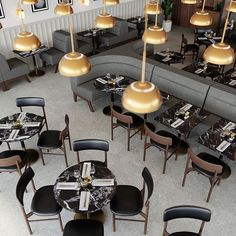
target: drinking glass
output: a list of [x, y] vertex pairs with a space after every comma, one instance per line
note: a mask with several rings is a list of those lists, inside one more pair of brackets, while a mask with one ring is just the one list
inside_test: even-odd
[[91, 167], [90, 174], [93, 175], [95, 174], [95, 165], [93, 164], [91, 164]]
[[79, 179], [80, 175], [80, 173], [78, 169], [75, 169], [73, 174], [76, 179]]

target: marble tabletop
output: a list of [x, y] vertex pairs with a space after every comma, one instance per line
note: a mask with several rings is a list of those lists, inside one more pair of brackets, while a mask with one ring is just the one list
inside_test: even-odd
[[231, 69], [225, 73], [223, 73], [225, 74], [214, 79], [214, 81], [215, 81], [222, 84], [229, 86], [233, 88], [236, 88], [236, 69]]
[[[192, 129], [201, 122], [208, 117], [209, 113], [193, 105], [187, 103], [183, 101], [178, 102], [178, 103], [171, 107], [166, 111], [162, 113], [154, 119], [165, 125], [171, 128], [173, 128], [177, 130], [179, 134], [185, 138], [187, 138]], [[181, 121], [179, 126], [177, 120]], [[188, 108], [184, 109], [185, 105]], [[174, 125], [177, 124], [177, 126]]]
[[[74, 170], [78, 170], [81, 174], [82, 170], [82, 166], [84, 162], [82, 162], [78, 165], [71, 166], [61, 173], [59, 177], [58, 177], [54, 186], [54, 192], [55, 198], [60, 205], [64, 208], [71, 211], [76, 213], [80, 212], [89, 213], [95, 212], [102, 209], [106, 205], [108, 204], [113, 197], [115, 193], [117, 184], [115, 178], [113, 174], [107, 167], [99, 166], [95, 164], [91, 161], [95, 168], [95, 172], [93, 175], [93, 179], [114, 179], [114, 185], [110, 186], [96, 186], [90, 185], [86, 187], [82, 187], [78, 190], [67, 190], [57, 189], [57, 182], [74, 182], [79, 180], [74, 176]], [[81, 191], [90, 191], [90, 196], [88, 210], [82, 212], [79, 208], [80, 205]]]
[[[27, 113], [23, 112], [21, 113], [16, 113], [5, 117], [0, 120], [0, 141], [14, 142], [15, 141], [22, 141], [27, 139], [33, 136], [39, 132], [41, 130], [44, 117], [31, 113]], [[18, 117], [22, 114], [23, 115], [19, 126], [14, 126], [15, 122], [20, 118]], [[17, 135], [10, 140], [9, 139], [12, 132], [15, 132], [13, 131], [17, 131]], [[3, 126], [7, 125], [6, 126], [6, 127]]]
[[[236, 137], [232, 140], [230, 139], [230, 135], [228, 132], [224, 132], [226, 126], [230, 121], [223, 118], [222, 118], [208, 130], [201, 135], [198, 139], [198, 142], [211, 149], [218, 152], [232, 160], [236, 160], [234, 158], [236, 150]], [[222, 152], [218, 151], [217, 149], [219, 146], [223, 141], [227, 141], [231, 144]], [[236, 126], [235, 124], [233, 129], [231, 129], [231, 133], [235, 133], [236, 135]]]
[[149, 56], [149, 58], [156, 60], [162, 63], [168, 64], [168, 65], [177, 63], [181, 63], [184, 58], [184, 56], [179, 52], [172, 51], [166, 50], [167, 51], [156, 52], [158, 53]]

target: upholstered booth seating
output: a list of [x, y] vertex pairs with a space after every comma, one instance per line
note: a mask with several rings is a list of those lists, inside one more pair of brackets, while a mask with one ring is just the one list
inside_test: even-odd
[[53, 39], [53, 47], [52, 47], [48, 50], [44, 52], [40, 53], [40, 57], [42, 60], [45, 67], [46, 63], [48, 65], [52, 65], [52, 66], [56, 65], [55, 73], [57, 72], [58, 68], [58, 63], [65, 53], [67, 53], [71, 51], [71, 45], [70, 36], [69, 32], [67, 32], [63, 30], [56, 30], [55, 32], [54, 30], [52, 41]]
[[21, 79], [21, 78], [25, 79], [29, 82], [30, 82], [29, 78], [27, 76], [30, 70], [28, 65], [24, 62], [17, 58], [11, 58], [7, 60], [4, 55], [3, 56], [0, 52], [0, 85], [4, 91], [8, 90], [10, 81], [17, 79]]
[[[92, 70], [86, 75], [74, 78], [71, 78], [71, 86], [73, 93], [74, 97], [74, 101], [77, 101], [77, 97], [79, 97], [86, 101], [87, 101], [91, 111], [94, 111], [92, 104], [92, 102], [109, 94], [106, 93], [95, 88], [94, 83], [94, 79], [102, 75], [106, 75], [108, 73], [113, 74], [117, 74], [130, 77], [136, 80], [139, 80], [141, 75], [141, 61], [137, 59], [131, 57], [112, 55], [108, 55], [104, 56], [91, 57], [90, 61], [92, 65]], [[146, 80], [150, 80], [152, 71], [154, 66], [148, 63], [147, 62], [146, 68], [146, 72], [145, 76]]]
[[115, 27], [112, 28], [107, 30], [103, 35], [99, 36], [99, 42], [100, 46], [106, 46], [108, 47], [124, 41], [134, 38], [137, 36], [137, 30], [134, 28], [129, 26], [127, 21], [123, 19], [117, 18], [116, 19], [116, 23]]

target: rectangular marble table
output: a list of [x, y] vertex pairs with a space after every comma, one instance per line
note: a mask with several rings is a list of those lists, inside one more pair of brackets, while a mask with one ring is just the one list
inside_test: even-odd
[[193, 105], [187, 103], [183, 101], [181, 101], [176, 104], [163, 113], [160, 113], [162, 114], [154, 119], [165, 125], [171, 128], [173, 128], [178, 131], [179, 136], [184, 136], [182, 137], [187, 138], [192, 129], [201, 122], [208, 117], [209, 113]]
[[236, 69], [231, 69], [224, 74], [225, 75], [220, 76], [215, 79], [214, 80], [219, 83], [232, 87], [232, 88], [236, 88]]
[[[218, 152], [222, 155], [227, 157], [232, 160], [236, 160], [236, 124], [230, 121], [223, 118], [222, 118], [208, 130], [201, 135], [198, 139], [198, 142], [203, 145], [213, 150]], [[222, 147], [223, 145], [223, 149], [219, 148], [220, 147]], [[228, 126], [229, 128], [226, 127]]]

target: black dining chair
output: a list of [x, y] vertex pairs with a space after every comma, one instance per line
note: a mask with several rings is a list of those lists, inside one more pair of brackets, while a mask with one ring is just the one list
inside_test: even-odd
[[187, 174], [193, 171], [195, 171], [200, 174], [201, 174], [209, 179], [210, 183], [210, 189], [206, 201], [209, 202], [214, 186], [217, 184], [219, 185], [222, 177], [225, 173], [227, 169], [226, 165], [223, 161], [218, 158], [213, 156], [210, 154], [204, 152], [200, 153], [196, 156], [190, 148], [188, 150], [188, 156], [184, 173], [183, 181], [182, 182], [182, 186], [186, 185], [185, 184]]
[[96, 165], [100, 165], [108, 167], [107, 166], [107, 153], [109, 150], [109, 142], [105, 140], [97, 139], [83, 139], [81, 140], [77, 140], [73, 142], [73, 150], [77, 153], [77, 157], [78, 165], [80, 162], [80, 157], [79, 153], [80, 151], [91, 150], [96, 150], [103, 151], [105, 155], [105, 159], [104, 162], [98, 161], [94, 161], [92, 162]]
[[[65, 116], [65, 123], [66, 125], [64, 129], [60, 131], [61, 130], [46, 130], [41, 133], [38, 140], [37, 145], [39, 149], [41, 155], [40, 155], [42, 159], [43, 165], [45, 165], [43, 154], [60, 155], [64, 155], [66, 167], [68, 167], [68, 162], [66, 149], [65, 140], [68, 140], [69, 144], [70, 150], [72, 150], [71, 143], [69, 127], [69, 118], [67, 114]], [[60, 149], [63, 153], [64, 154], [59, 153], [49, 152], [50, 151], [48, 150], [53, 150], [56, 149]], [[43, 150], [47, 150], [48, 152], [43, 152]]]
[[[16, 189], [16, 196], [19, 202], [30, 234], [32, 234], [33, 233], [30, 225], [30, 222], [40, 221], [53, 220], [59, 220], [60, 225], [62, 232], [63, 230], [63, 226], [60, 213], [62, 209], [62, 208], [57, 202], [54, 197], [53, 185], [50, 185], [44, 186], [36, 190], [33, 178], [35, 174], [31, 167], [30, 167], [25, 170], [25, 171], [20, 178], [17, 184]], [[27, 213], [25, 209], [24, 196], [24, 194], [28, 185], [30, 181], [32, 182], [32, 186], [34, 191], [34, 195], [32, 200], [31, 203], [31, 211]], [[29, 218], [34, 215], [48, 217], [50, 217], [50, 218], [31, 219]], [[51, 215], [52, 216], [57, 216], [57, 218], [51, 218]]]
[[48, 130], [48, 126], [46, 114], [45, 109], [45, 102], [44, 98], [38, 97], [18, 97], [20, 98], [16, 98], [16, 106], [19, 107], [21, 112], [23, 111], [22, 107], [41, 107], [42, 109], [43, 114], [42, 116], [44, 120], [42, 127], [45, 125], [47, 130]]
[[[154, 186], [153, 179], [149, 170], [145, 167], [142, 172], [143, 182], [143, 188], [140, 190], [136, 187], [129, 185], [117, 185], [116, 193], [110, 203], [110, 208], [112, 212], [113, 216], [113, 232], [117, 231], [116, 230], [116, 220], [131, 221], [144, 222], [144, 234], [148, 233], [147, 232], [147, 228], [149, 212], [150, 199], [152, 195]], [[140, 214], [144, 219], [135, 219], [129, 217], [135, 216]], [[147, 196], [145, 196], [145, 189], [147, 186]], [[145, 208], [145, 211], [142, 210]]]
[[64, 229], [64, 231], [63, 236], [104, 236], [104, 229], [103, 225], [100, 221], [88, 219], [81, 219], [79, 220], [72, 220], [67, 223]]
[[195, 59], [197, 61], [198, 56], [199, 52], [199, 46], [195, 44], [189, 44], [187, 40], [184, 35], [183, 33], [182, 35], [182, 39], [181, 44], [180, 53], [183, 54], [184, 57], [182, 58], [186, 58], [187, 55], [192, 55], [192, 59]]
[[[142, 140], [142, 136], [144, 124], [144, 120], [139, 116], [135, 114], [130, 112], [120, 113], [114, 110], [112, 106], [111, 108], [111, 138], [113, 141], [114, 137], [113, 130], [118, 127], [121, 127], [127, 130], [128, 136], [127, 145], [127, 149], [129, 152], [130, 148], [130, 139], [135, 135], [139, 133], [140, 133], [141, 138]], [[135, 131], [134, 132], [131, 136], [131, 131]]]
[[[204, 228], [205, 222], [209, 222], [211, 218], [211, 212], [209, 209], [196, 206], [186, 205], [182, 205], [180, 206], [176, 206], [166, 209], [164, 212], [163, 218], [164, 224], [163, 236], [201, 236]], [[197, 233], [193, 232], [185, 231], [170, 233], [167, 230], [168, 222], [175, 219], [180, 219], [183, 218], [196, 219], [202, 221], [201, 224], [199, 231]]]
[[[150, 130], [146, 124], [145, 127], [145, 135], [144, 146], [143, 161], [147, 160], [146, 159], [146, 150], [150, 147], [152, 146], [157, 148], [161, 151], [164, 152], [164, 157], [163, 174], [165, 174], [167, 161], [175, 154], [175, 160], [177, 160], [178, 154], [178, 149], [181, 143], [181, 142], [180, 138], [169, 132], [164, 130], [160, 130], [156, 132], [156, 133]], [[150, 141], [148, 141], [148, 136], [150, 139]]]

